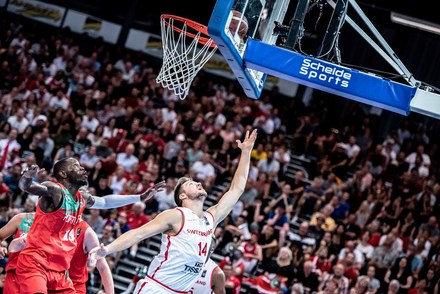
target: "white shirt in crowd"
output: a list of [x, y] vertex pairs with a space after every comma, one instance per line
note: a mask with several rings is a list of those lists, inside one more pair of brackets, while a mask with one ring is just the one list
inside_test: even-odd
[[132, 155], [128, 155], [125, 153], [118, 153], [117, 156], [116, 163], [120, 166], [124, 167], [124, 169], [128, 172], [130, 172], [133, 165], [139, 163], [139, 159], [136, 156]]

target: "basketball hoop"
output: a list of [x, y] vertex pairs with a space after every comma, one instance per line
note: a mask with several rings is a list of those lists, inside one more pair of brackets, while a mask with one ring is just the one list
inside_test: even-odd
[[217, 46], [209, 36], [207, 31], [207, 27], [196, 22], [185, 18], [167, 14], [161, 15], [161, 31], [163, 50], [163, 64], [155, 82], [160, 83], [164, 88], [171, 90], [182, 100], [186, 98], [193, 80], [199, 71], [217, 50]]

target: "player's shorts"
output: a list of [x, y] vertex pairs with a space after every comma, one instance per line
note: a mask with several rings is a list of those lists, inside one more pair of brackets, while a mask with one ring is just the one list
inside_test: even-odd
[[180, 291], [176, 291], [157, 281], [153, 280], [148, 277], [145, 278], [141, 279], [140, 279], [136, 286], [135, 291], [134, 289], [133, 294], [155, 294], [174, 293], [190, 293], [188, 292]]
[[60, 272], [48, 270], [44, 268], [35, 260], [30, 256], [21, 254], [18, 259], [16, 270], [16, 276], [20, 286], [20, 294], [39, 293], [53, 293], [74, 294], [76, 293], [72, 282], [68, 276], [67, 271]]
[[86, 283], [80, 283], [78, 284], [74, 284], [74, 289], [75, 287], [76, 294], [86, 294], [87, 292], [87, 288]]
[[10, 270], [6, 272], [6, 274], [3, 289], [4, 289], [4, 293], [11, 294], [20, 294], [20, 290], [19, 283], [18, 283], [15, 270]]

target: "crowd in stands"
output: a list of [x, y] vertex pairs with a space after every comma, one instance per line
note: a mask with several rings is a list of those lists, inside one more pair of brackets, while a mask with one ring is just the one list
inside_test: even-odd
[[[221, 197], [214, 187], [228, 182], [236, 166], [239, 152], [235, 145], [247, 129], [259, 128], [259, 137], [252, 154], [252, 164], [246, 189], [233, 211], [215, 231], [218, 242], [216, 251], [225, 257], [219, 264], [225, 273], [227, 287], [239, 292], [241, 287], [264, 293], [438, 293], [440, 272], [439, 179], [440, 154], [435, 126], [429, 119], [402, 118], [400, 124], [392, 128], [386, 137], [380, 135], [380, 116], [358, 112], [343, 123], [324, 104], [300, 105], [297, 99], [282, 97], [275, 87], [256, 100], [246, 98], [235, 82], [211, 76], [202, 72], [195, 79], [188, 97], [184, 101], [154, 82], [161, 63], [148, 56], [66, 31], [54, 31], [49, 34], [38, 26], [3, 15], [0, 23], [0, 227], [18, 213], [35, 211], [37, 197], [23, 193], [18, 186], [22, 171], [34, 163], [45, 168], [38, 181], [50, 180], [52, 163], [61, 158], [75, 156], [89, 172], [90, 191], [92, 195], [125, 194], [141, 193], [160, 180], [166, 180], [167, 190], [158, 193], [153, 201], [113, 210], [87, 210], [84, 217], [105, 245], [127, 231], [145, 224], [161, 211], [174, 207], [173, 188], [178, 178], [187, 175], [202, 183], [210, 194]], [[294, 156], [308, 161], [307, 168], [288, 175], [287, 167]], [[112, 269], [116, 268], [122, 254], [136, 256], [137, 245], [128, 251], [106, 257]]]

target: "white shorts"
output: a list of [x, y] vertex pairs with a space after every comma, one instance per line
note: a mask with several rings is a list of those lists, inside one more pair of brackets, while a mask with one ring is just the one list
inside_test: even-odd
[[133, 294], [155, 294], [174, 293], [187, 293], [185, 292], [177, 292], [170, 289], [147, 277], [143, 279], [139, 280], [133, 292]]

